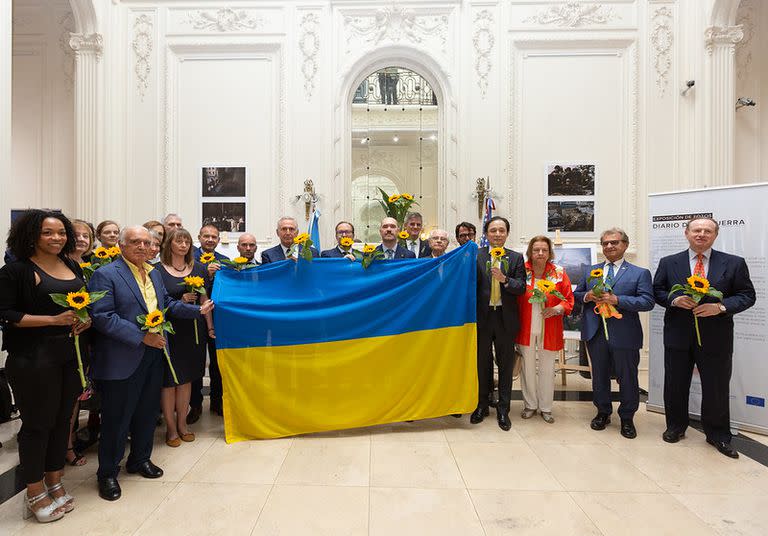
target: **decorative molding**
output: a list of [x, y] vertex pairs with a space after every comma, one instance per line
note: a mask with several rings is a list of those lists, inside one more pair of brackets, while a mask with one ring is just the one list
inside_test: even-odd
[[22, 30], [32, 25], [35, 19], [35, 17], [31, 15], [17, 15], [12, 17], [12, 33], [18, 33]]
[[319, 16], [315, 13], [308, 13], [302, 16], [300, 25], [301, 29], [301, 34], [299, 40], [299, 48], [302, 54], [303, 60], [301, 70], [304, 77], [304, 85], [308, 100], [310, 101], [314, 87], [314, 79], [318, 71], [319, 65], [319, 60], [318, 56], [320, 48], [320, 21]]
[[493, 33], [493, 26], [494, 22], [493, 15], [489, 10], [483, 9], [476, 14], [474, 21], [473, 43], [475, 51], [475, 72], [477, 76], [477, 82], [483, 100], [487, 94], [488, 78], [492, 68], [492, 64], [491, 53], [495, 43], [495, 39]]
[[63, 54], [62, 59], [62, 68], [64, 80], [64, 85], [66, 93], [70, 95], [74, 86], [75, 72], [75, 53], [70, 44], [70, 36], [75, 30], [75, 20], [72, 12], [68, 11], [58, 19], [57, 23], [61, 30], [60, 31], [58, 41], [59, 47]]
[[713, 55], [712, 54], [716, 45], [725, 45], [731, 47], [731, 52], [735, 52], [735, 45], [741, 41], [744, 36], [743, 30], [741, 25], [733, 26], [714, 26], [710, 27], [705, 30], [705, 37], [706, 49], [709, 55]]
[[572, 1], [564, 4], [554, 5], [543, 9], [537, 13], [523, 20], [523, 22], [535, 23], [541, 25], [556, 25], [560, 27], [566, 27], [575, 28], [587, 25], [606, 24], [619, 17], [612, 8], [597, 4], [591, 4]]
[[414, 10], [395, 5], [379, 9], [371, 15], [345, 16], [344, 21], [346, 33], [347, 52], [351, 51], [352, 38], [356, 36], [362, 39], [365, 44], [376, 46], [387, 40], [393, 42], [409, 41], [414, 44], [421, 44], [427, 36], [436, 36], [441, 44], [441, 51], [445, 53], [446, 48], [448, 25], [448, 14], [426, 15], [417, 14]]
[[229, 32], [234, 32], [250, 30], [254, 30], [264, 25], [264, 19], [261, 17], [255, 17], [246, 10], [242, 9], [223, 8], [215, 10], [199, 10], [188, 13], [185, 22], [194, 29], [206, 31]]
[[150, 61], [153, 48], [153, 21], [148, 15], [142, 14], [135, 19], [133, 27], [134, 33], [131, 47], [134, 53], [135, 60], [134, 69], [137, 79], [137, 91], [142, 102], [149, 84], [149, 78], [151, 71], [151, 65]]
[[744, 35], [742, 39], [736, 45], [736, 74], [738, 79], [742, 80], [748, 77], [753, 58], [753, 50], [752, 41], [755, 31], [755, 23], [754, 19], [755, 11], [755, 7], [752, 0], [742, 0], [737, 13], [737, 24], [742, 26]]
[[100, 59], [103, 51], [103, 39], [101, 34], [95, 33], [90, 34], [72, 33], [70, 35], [69, 44], [73, 51], [78, 55], [87, 53], [95, 55], [97, 59]]
[[630, 226], [635, 236], [640, 236], [640, 228], [638, 224], [638, 206], [640, 202], [638, 189], [640, 180], [639, 173], [639, 142], [640, 122], [639, 105], [640, 95], [639, 58], [638, 47], [636, 43], [632, 43], [629, 47], [629, 60], [631, 100], [630, 98], [631, 114], [630, 118], [631, 124], [631, 155], [629, 163], [629, 171], [630, 205], [629, 209], [630, 217]]
[[656, 78], [656, 84], [660, 97], [664, 96], [669, 81], [668, 76], [670, 72], [672, 64], [672, 49], [674, 41], [674, 35], [673, 31], [674, 17], [670, 7], [663, 6], [656, 9], [653, 14], [651, 21], [652, 28], [650, 36], [650, 40], [652, 55], [652, 62], [655, 70]]

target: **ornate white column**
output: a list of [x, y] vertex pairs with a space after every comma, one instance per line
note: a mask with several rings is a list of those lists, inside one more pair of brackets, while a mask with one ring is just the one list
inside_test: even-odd
[[103, 141], [99, 133], [102, 103], [99, 68], [103, 45], [102, 34], [94, 33], [85, 35], [72, 32], [69, 44], [76, 54], [75, 108], [75, 213], [77, 218], [84, 218], [95, 222], [102, 217], [103, 201], [102, 197], [103, 185], [102, 168]]
[[[12, 126], [11, 122], [12, 108], [12, 2], [0, 2], [0, 191], [5, 192], [10, 191], [11, 169], [11, 132]], [[0, 230], [3, 242], [7, 233], [8, 212], [11, 207], [7, 205], [7, 195], [0, 194]], [[5, 250], [4, 244], [0, 249]]]
[[734, 183], [734, 150], [735, 88], [734, 60], [735, 46], [743, 37], [742, 25], [736, 26], [712, 26], [705, 30], [707, 78], [708, 100], [705, 105], [707, 114], [705, 138], [705, 176], [701, 185], [714, 186], [728, 185]]

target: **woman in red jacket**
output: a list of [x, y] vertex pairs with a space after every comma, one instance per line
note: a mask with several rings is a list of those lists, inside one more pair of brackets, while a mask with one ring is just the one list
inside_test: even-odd
[[[554, 253], [551, 240], [545, 236], [535, 236], [529, 242], [526, 255], [526, 292], [518, 297], [519, 315], [521, 324], [516, 341], [523, 357], [521, 384], [525, 406], [521, 415], [524, 420], [533, 417], [538, 409], [544, 421], [552, 424], [554, 420], [551, 413], [554, 393], [554, 364], [559, 352], [564, 347], [562, 315], [570, 314], [574, 304], [571, 283], [564, 269], [553, 263]], [[555, 283], [555, 288], [565, 299], [558, 298], [553, 292], [548, 293], [546, 303], [529, 303], [537, 281], [543, 279]], [[539, 362], [537, 378], [536, 358]]]

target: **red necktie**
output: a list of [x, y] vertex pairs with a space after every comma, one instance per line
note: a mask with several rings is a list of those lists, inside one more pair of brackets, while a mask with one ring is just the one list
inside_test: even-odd
[[698, 253], [696, 263], [694, 269], [694, 275], [705, 278], [705, 273], [703, 261], [703, 255]]

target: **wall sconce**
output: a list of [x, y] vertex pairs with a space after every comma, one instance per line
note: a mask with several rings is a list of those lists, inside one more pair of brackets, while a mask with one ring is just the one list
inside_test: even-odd
[[686, 88], [681, 91], [681, 96], [686, 96], [687, 92], [695, 85], [695, 80], [688, 80], [686, 83]]
[[486, 199], [491, 196], [490, 181], [489, 177], [482, 178], [481, 177], [476, 179], [475, 191], [473, 197], [477, 199], [478, 207], [478, 219], [482, 220], [484, 215]]
[[304, 181], [304, 189], [302, 194], [295, 196], [296, 201], [300, 200], [304, 202], [305, 206], [305, 220], [309, 221], [311, 212], [318, 200], [318, 196], [315, 190], [312, 178], [309, 178]]
[[735, 109], [737, 110], [743, 107], [752, 107], [756, 106], [756, 102], [752, 99], [747, 97], [741, 97], [737, 100]]

